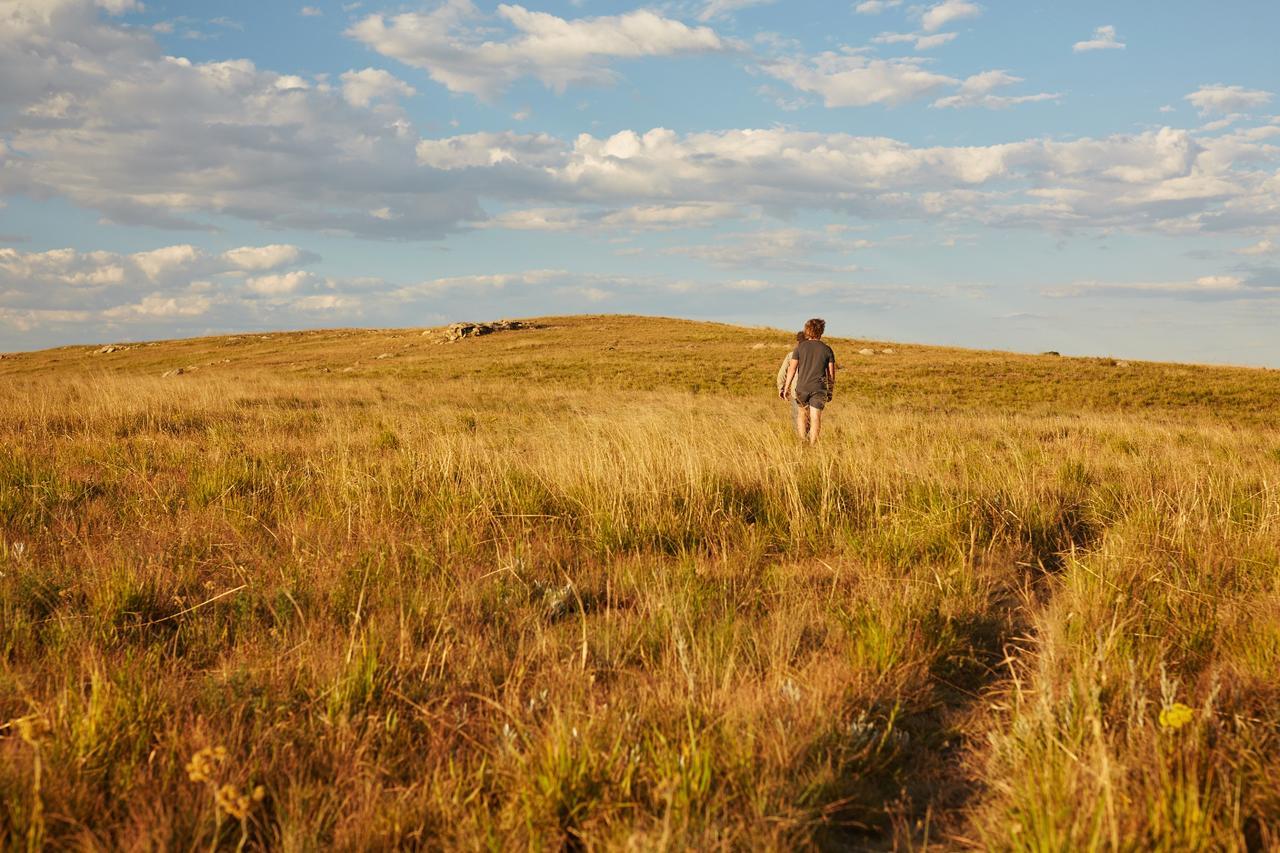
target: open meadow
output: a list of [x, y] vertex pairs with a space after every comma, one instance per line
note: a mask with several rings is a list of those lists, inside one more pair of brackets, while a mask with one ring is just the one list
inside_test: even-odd
[[772, 383], [791, 336], [781, 331], [638, 317], [567, 317], [452, 344], [416, 329], [301, 332], [137, 344], [109, 354], [78, 346], [0, 358], [0, 849], [773, 849], [1262, 850], [1280, 845], [1280, 372], [970, 351], [831, 338], [842, 372], [818, 448], [798, 444]]

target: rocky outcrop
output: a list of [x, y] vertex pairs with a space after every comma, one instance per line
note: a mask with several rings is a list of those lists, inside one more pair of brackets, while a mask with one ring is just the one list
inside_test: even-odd
[[531, 328], [535, 327], [522, 321], [500, 320], [490, 323], [457, 322], [451, 325], [444, 330], [444, 337], [447, 342], [456, 342], [468, 338], [491, 334], [498, 332]]

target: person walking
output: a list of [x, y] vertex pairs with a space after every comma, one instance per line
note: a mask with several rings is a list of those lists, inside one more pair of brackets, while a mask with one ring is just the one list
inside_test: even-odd
[[[785, 355], [778, 369], [776, 380], [776, 388], [780, 398], [791, 400], [791, 423], [795, 422], [798, 412], [798, 406], [794, 393], [794, 380], [787, 386], [787, 380], [790, 363], [795, 353], [794, 347]], [[805, 340], [805, 334], [803, 330], [796, 333], [795, 341], [796, 345]]]
[[799, 437], [813, 445], [818, 439], [823, 411], [834, 395], [836, 370], [835, 357], [831, 348], [821, 340], [825, 330], [825, 320], [816, 317], [806, 322], [804, 328], [805, 340], [796, 344], [779, 396], [784, 396], [787, 388], [794, 388], [794, 395], [797, 405], [796, 426]]

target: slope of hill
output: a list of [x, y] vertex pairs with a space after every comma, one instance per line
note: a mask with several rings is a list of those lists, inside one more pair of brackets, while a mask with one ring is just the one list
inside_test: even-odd
[[[114, 353], [98, 353], [100, 346], [68, 347], [40, 352], [11, 354], [0, 360], [0, 376], [45, 375], [69, 369], [69, 375], [159, 375], [175, 368], [203, 370], [213, 374], [333, 375], [331, 380], [406, 379], [486, 384], [570, 382], [617, 389], [691, 392], [751, 396], [768, 390], [767, 377], [790, 345], [790, 334], [773, 330], [647, 317], [580, 316], [532, 320], [536, 328], [469, 339], [466, 347], [442, 346], [443, 330], [331, 330], [243, 335], [131, 344]], [[841, 358], [843, 388], [862, 405], [924, 409], [1060, 413], [1140, 412], [1146, 415], [1190, 415], [1233, 422], [1270, 423], [1280, 409], [1280, 371], [1116, 360], [1111, 358], [1067, 358], [910, 345], [836, 337], [828, 339]]]
[[535, 320], [533, 328], [444, 343], [440, 330], [333, 330], [50, 350], [0, 358], [0, 846], [512, 847], [667, 848], [915, 847], [1246, 849], [1280, 845], [1280, 431], [1280, 372], [978, 352], [834, 338], [843, 373], [822, 446], [798, 446], [771, 383], [790, 339], [784, 332], [650, 318], [576, 317]]

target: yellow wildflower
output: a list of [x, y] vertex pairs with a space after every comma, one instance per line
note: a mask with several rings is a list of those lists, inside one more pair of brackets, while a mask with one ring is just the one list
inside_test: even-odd
[[224, 762], [227, 754], [224, 747], [205, 747], [195, 753], [185, 767], [191, 782], [197, 782], [211, 781], [216, 771], [216, 766]]
[[1194, 719], [1194, 710], [1182, 703], [1175, 703], [1162, 710], [1159, 715], [1159, 722], [1162, 728], [1168, 731], [1176, 731]]
[[233, 818], [243, 821], [247, 817], [252, 801], [250, 795], [240, 793], [237, 787], [229, 783], [220, 787], [216, 792], [215, 798], [218, 808]]

